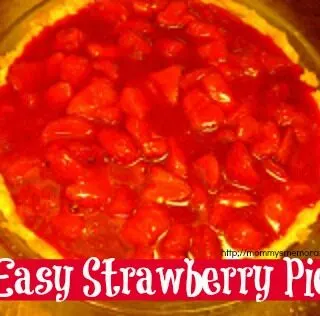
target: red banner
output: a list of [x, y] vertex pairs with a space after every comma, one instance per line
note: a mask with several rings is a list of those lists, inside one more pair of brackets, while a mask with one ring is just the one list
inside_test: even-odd
[[56, 301], [75, 300], [139, 300], [166, 301], [189, 300], [231, 301], [236, 300], [250, 300], [259, 302], [269, 300], [320, 300], [320, 260], [303, 260], [286, 258], [282, 260], [231, 260], [203, 261], [181, 260], [177, 261], [165, 260], [133, 260], [135, 261], [91, 258], [87, 260], [24, 260], [0, 259], [0, 300], [52, 300]]

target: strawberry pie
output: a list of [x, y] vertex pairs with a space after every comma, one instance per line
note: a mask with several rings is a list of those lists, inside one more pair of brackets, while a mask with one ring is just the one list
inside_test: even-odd
[[67, 2], [44, 18], [17, 49], [0, 59], [0, 207], [3, 217], [2, 226], [17, 234], [37, 253], [45, 257], [80, 258], [94, 256], [101, 258], [177, 259], [181, 258], [220, 259], [224, 249], [257, 251], [267, 249], [283, 250], [306, 237], [309, 226], [318, 219], [320, 194], [320, 145], [319, 112], [315, 76], [299, 65], [299, 57], [284, 35], [250, 10], [231, 1], [163, 0], [88, 0]]

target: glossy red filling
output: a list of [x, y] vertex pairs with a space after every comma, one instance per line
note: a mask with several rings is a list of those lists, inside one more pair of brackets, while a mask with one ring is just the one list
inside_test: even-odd
[[214, 6], [192, 1], [137, 0], [116, 2], [103, 0], [47, 29], [29, 44], [22, 55], [10, 68], [7, 85], [0, 89], [0, 168], [16, 204], [18, 213], [29, 228], [58, 249], [65, 257], [80, 257], [153, 258], [155, 253], [161, 258], [183, 258], [191, 255], [196, 258], [221, 258], [221, 236], [235, 249], [259, 250], [283, 235], [303, 208], [314, 205], [320, 194], [320, 152], [319, 111], [311, 95], [314, 90], [299, 80], [303, 68], [292, 63], [272, 41], [230, 14]]

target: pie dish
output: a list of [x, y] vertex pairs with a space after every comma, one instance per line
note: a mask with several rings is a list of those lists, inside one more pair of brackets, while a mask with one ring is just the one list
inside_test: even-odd
[[197, 1], [140, 1], [67, 1], [34, 21], [27, 36], [14, 51], [0, 59], [2, 87], [0, 91], [1, 131], [0, 171], [3, 175], [0, 186], [0, 208], [6, 220], [3, 225], [23, 238], [35, 252], [46, 258], [98, 256], [124, 258], [221, 258], [222, 249], [253, 250], [283, 250], [308, 237], [308, 227], [316, 221], [319, 213], [319, 145], [317, 77], [299, 65], [299, 56], [289, 43], [285, 34], [270, 25], [253, 11], [233, 1], [209, 1], [210, 5]]

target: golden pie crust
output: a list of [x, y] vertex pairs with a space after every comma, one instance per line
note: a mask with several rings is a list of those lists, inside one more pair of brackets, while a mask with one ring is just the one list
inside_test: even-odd
[[[0, 56], [0, 85], [5, 84], [9, 67], [23, 52], [26, 45], [46, 27], [54, 24], [58, 21], [69, 15], [73, 15], [86, 6], [96, 0], [57, 0], [53, 6], [52, 9], [37, 16], [30, 24], [29, 31], [18, 45], [14, 51], [10, 52], [4, 56]], [[63, 257], [58, 251], [27, 228], [24, 225], [16, 212], [14, 203], [6, 186], [3, 178], [0, 174], [0, 212], [5, 219], [0, 223], [0, 227], [7, 230], [21, 238], [35, 254], [47, 259], [58, 259]], [[282, 31], [273, 26], [253, 10], [240, 3], [230, 0], [202, 0], [206, 3], [212, 3], [227, 10], [241, 18], [243, 22], [250, 25], [263, 34], [271, 37], [274, 41], [294, 63], [298, 64], [300, 60], [299, 54], [290, 44], [286, 34]], [[285, 236], [271, 244], [266, 251], [283, 251], [296, 244], [304, 242], [308, 237], [311, 231], [310, 226], [316, 222], [320, 213], [320, 200], [313, 208], [305, 209], [301, 211], [293, 225], [290, 227]], [[317, 77], [313, 72], [306, 69], [301, 77], [302, 80], [312, 86], [317, 88], [319, 84]], [[313, 96], [320, 107], [320, 91], [316, 91]], [[222, 245], [224, 250], [232, 249], [222, 237]], [[272, 258], [277, 255], [264, 256], [263, 258]]]

